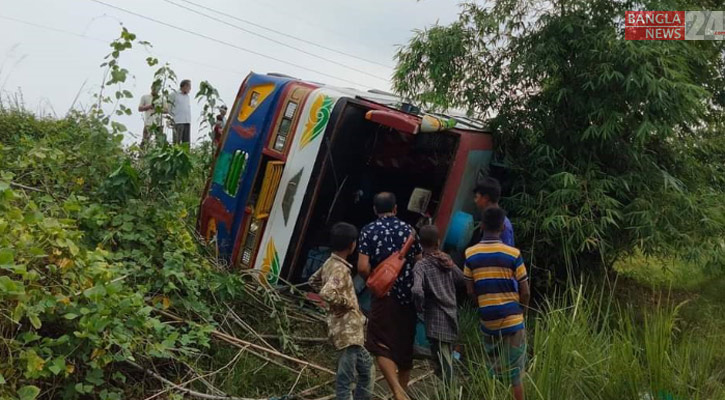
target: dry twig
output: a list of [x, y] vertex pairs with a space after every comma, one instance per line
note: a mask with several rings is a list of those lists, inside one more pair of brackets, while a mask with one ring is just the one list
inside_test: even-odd
[[300, 371], [292, 387], [288, 393], [288, 396], [292, 394], [297, 386], [303, 373], [307, 367], [308, 366], [304, 366]]
[[227, 395], [221, 396], [208, 394], [195, 391], [181, 386], [174, 383], [160, 375], [133, 362], [127, 361], [128, 363], [150, 375], [164, 383], [173, 387], [173, 390], [176, 390], [185, 393], [190, 396], [203, 399], [212, 400], [268, 400], [266, 399], [256, 399], [244, 398], [233, 396]]
[[[231, 344], [250, 347], [252, 349], [260, 351], [295, 363], [300, 365], [309, 367], [332, 375], [336, 375], [336, 372], [322, 366], [292, 357], [273, 349], [258, 345], [221, 332], [215, 329], [211, 331], [212, 336]], [[184, 320], [173, 314], [163, 310], [157, 309], [153, 309], [157, 312], [173, 320], [180, 321]], [[190, 321], [185, 321], [188, 325], [189, 324], [196, 324]]]
[[44, 190], [40, 189], [37, 188], [24, 185], [14, 182], [10, 182], [10, 185], [13, 187], [19, 188], [21, 189], [33, 191], [43, 193], [48, 193]]
[[[324, 337], [307, 337], [293, 336], [289, 336], [289, 339], [300, 342], [323, 343], [329, 342], [329, 339]], [[262, 334], [261, 337], [265, 339], [281, 340], [283, 339], [281, 336], [277, 335]]]
[[[236, 362], [241, 355], [245, 349], [240, 349], [240, 350], [231, 361], [219, 369], [215, 371], [203, 375], [199, 375], [193, 378], [182, 383], [178, 384], [178, 386], [184, 387], [197, 380], [200, 380], [213, 375], [217, 374], [222, 371], [226, 369]], [[155, 394], [151, 396], [146, 398], [145, 400], [151, 400], [173, 389], [169, 388]]]

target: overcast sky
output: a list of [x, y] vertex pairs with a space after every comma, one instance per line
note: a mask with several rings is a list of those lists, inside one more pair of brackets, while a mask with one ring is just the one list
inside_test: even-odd
[[[65, 114], [80, 91], [79, 103], [87, 106], [103, 75], [99, 65], [109, 50], [108, 43], [118, 36], [121, 22], [140, 39], [154, 44], [150, 51], [138, 46], [123, 56], [120, 63], [134, 74], [125, 87], [134, 93], [134, 98], [127, 104], [136, 111], [139, 96], [146, 92], [152, 80], [153, 70], [145, 64], [145, 58], [151, 55], [170, 63], [180, 79], [192, 79], [195, 94], [199, 80], [207, 80], [217, 87], [224, 102], [231, 104], [243, 79], [248, 72], [280, 72], [300, 78], [340, 86], [389, 90], [395, 51], [409, 40], [414, 29], [421, 29], [436, 23], [446, 24], [455, 19], [459, 8], [454, 0], [187, 0], [97, 0], [215, 39], [207, 39], [147, 20], [90, 0], [0, 0], [0, 88], [4, 97], [21, 91], [27, 108], [35, 112]], [[141, 114], [121, 120], [137, 134], [142, 126]], [[194, 13], [171, 2], [223, 19], [228, 25]], [[294, 37], [361, 58], [354, 58], [294, 39]], [[224, 12], [227, 18], [195, 6], [191, 2]], [[237, 19], [242, 19], [293, 37], [267, 31]], [[192, 142], [200, 138], [195, 123], [192, 127]], [[201, 107], [193, 102], [192, 113], [197, 116]], [[280, 43], [265, 39], [236, 27], [266, 36]], [[237, 48], [243, 48], [263, 55], [242, 51]], [[325, 61], [306, 53], [329, 59]], [[290, 63], [273, 60], [262, 55]]]

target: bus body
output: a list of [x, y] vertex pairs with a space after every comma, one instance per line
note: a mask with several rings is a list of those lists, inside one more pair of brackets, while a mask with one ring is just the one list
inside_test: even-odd
[[432, 220], [445, 235], [446, 251], [459, 253], [471, 224], [469, 215], [473, 214], [472, 192], [478, 178], [486, 174], [492, 153], [492, 138], [480, 122], [457, 115], [454, 127], [423, 128], [426, 122], [453, 121], [449, 116], [421, 113], [390, 94], [332, 87], [282, 76], [251, 73], [244, 81], [239, 91], [212, 166], [212, 172], [203, 196], [198, 219], [198, 230], [215, 248], [220, 258], [237, 267], [256, 269], [272, 285], [280, 280], [297, 281], [306, 279], [308, 265], [321, 264], [311, 255], [324, 253], [327, 231], [334, 222], [345, 221], [360, 227], [374, 219], [371, 200], [376, 192], [389, 191], [397, 195], [400, 218], [416, 226]]

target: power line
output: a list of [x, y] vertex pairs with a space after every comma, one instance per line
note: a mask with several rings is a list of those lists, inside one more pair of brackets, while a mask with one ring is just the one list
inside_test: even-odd
[[81, 38], [101, 42], [108, 44], [108, 42], [104, 40], [98, 38], [94, 38], [86, 36], [70, 31], [60, 29], [42, 25], [27, 21], [18, 19], [11, 17], [0, 15], [0, 19], [4, 19], [18, 23], [28, 25], [33, 27], [47, 30], [67, 34], [72, 35]]
[[99, 0], [88, 0], [140, 18], [192, 35], [248, 53], [252, 54], [275, 61], [310, 72], [355, 85], [359, 85], [360, 83], [343, 78], [342, 78], [307, 67], [293, 63], [271, 56], [214, 38], [210, 36], [193, 31], [146, 16], [126, 9], [109, 4]]
[[193, 5], [197, 7], [238, 21], [244, 23], [257, 27], [264, 30], [278, 34], [282, 36], [308, 44], [319, 48], [345, 56], [387, 68], [392, 70], [392, 67], [388, 65], [372, 60], [368, 59], [349, 53], [332, 48], [312, 41], [297, 37], [293, 35], [261, 25], [251, 21], [231, 15], [222, 11], [217, 10], [210, 7], [187, 0], [179, 0], [185, 3]]
[[[45, 30], [71, 35], [83, 39], [93, 41], [108, 45], [110, 41], [103, 39], [89, 36], [71, 31], [61, 29], [42, 25], [31, 22], [2, 15], [0, 15], [0, 19], [3, 19], [18, 23]], [[155, 52], [157, 56], [162, 56], [177, 60], [182, 62], [201, 66], [227, 72], [241, 75], [245, 75], [247, 73], [239, 71], [223, 68], [217, 66], [186, 59], [161, 53]]]
[[170, 0], [162, 0], [175, 6], [202, 16], [217, 22], [261, 38], [302, 53], [329, 63], [334, 64], [371, 77], [383, 81], [387, 82], [388, 79], [380, 77], [362, 70], [347, 65], [299, 48], [288, 44], [281, 41], [235, 25], [213, 16], [204, 13], [174, 2]]

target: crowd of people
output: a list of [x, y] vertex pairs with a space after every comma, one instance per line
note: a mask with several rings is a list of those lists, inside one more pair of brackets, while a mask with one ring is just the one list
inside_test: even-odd
[[[309, 280], [329, 306], [328, 327], [332, 343], [339, 353], [336, 387], [337, 399], [367, 400], [372, 398], [376, 363], [396, 400], [409, 400], [407, 391], [413, 367], [414, 344], [418, 315], [422, 314], [436, 372], [445, 385], [454, 385], [454, 345], [459, 333], [457, 293], [464, 288], [478, 308], [483, 347], [490, 372], [511, 384], [514, 399], [524, 399], [521, 377], [526, 359], [526, 345], [524, 318], [529, 298], [528, 276], [520, 251], [514, 247], [514, 236], [512, 224], [498, 204], [501, 194], [500, 184], [494, 178], [485, 178], [474, 190], [473, 201], [482, 213], [481, 229], [476, 231], [466, 252], [464, 265], [457, 265], [448, 254], [441, 250], [441, 234], [435, 225], [424, 225], [418, 233], [408, 224], [397, 217], [396, 196], [386, 191], [375, 195], [373, 208], [378, 218], [358, 231], [355, 226], [344, 222], [337, 223], [331, 228], [329, 245], [333, 254]], [[143, 113], [144, 125], [142, 146], [148, 145], [153, 133], [163, 140], [163, 116], [168, 114], [173, 130], [173, 144], [190, 144], [191, 118], [190, 102], [191, 80], [182, 80], [178, 91], [171, 94], [168, 104], [160, 98], [158, 84], [152, 84], [151, 93], [141, 97], [138, 110]], [[395, 283], [385, 296], [373, 297], [369, 314], [365, 315], [360, 307], [353, 279], [355, 272], [365, 279], [387, 258], [400, 250], [411, 235], [415, 238]], [[215, 148], [219, 145], [226, 120], [227, 106], [221, 106], [211, 131], [211, 138]], [[357, 266], [347, 261], [357, 250]]]
[[[156, 81], [152, 84], [150, 93], [141, 96], [138, 111], [142, 113], [144, 125], [141, 146], [146, 146], [150, 142], [152, 134], [156, 133], [156, 140], [166, 140], [163, 130], [164, 122], [164, 115], [168, 115], [168, 122], [172, 129], [173, 145], [190, 144], [191, 122], [191, 101], [190, 94], [192, 86], [191, 80], [185, 79], [180, 82], [179, 89], [171, 94], [168, 100], [163, 99], [160, 93], [160, 84]], [[223, 127], [226, 122], [227, 106], [220, 106], [211, 130], [211, 138], [215, 148], [219, 145], [221, 139]]]
[[[328, 321], [329, 333], [333, 344], [340, 352], [338, 363], [336, 389], [337, 399], [367, 400], [372, 398], [376, 362], [396, 400], [409, 400], [408, 390], [413, 364], [415, 332], [418, 312], [423, 315], [436, 372], [445, 385], [454, 385], [454, 368], [453, 348], [459, 332], [457, 291], [464, 287], [478, 309], [482, 343], [488, 368], [494, 376], [511, 385], [514, 399], [524, 400], [524, 393], [521, 378], [525, 368], [526, 346], [524, 319], [530, 295], [527, 271], [520, 252], [514, 245], [512, 224], [498, 204], [502, 188], [494, 178], [486, 178], [475, 188], [474, 201], [482, 213], [482, 229], [465, 253], [465, 265], [456, 265], [449, 255], [440, 250], [441, 239], [439, 230], [433, 225], [422, 226], [418, 235], [411, 226], [398, 218], [395, 194], [385, 192], [375, 195], [373, 209], [378, 218], [358, 231], [356, 227], [341, 221], [331, 228], [330, 237], [331, 256], [309, 281], [329, 306]], [[391, 290], [383, 297], [374, 297], [368, 317], [361, 311], [353, 282], [354, 273], [367, 279], [381, 262], [401, 249], [411, 233], [415, 238], [414, 244], [405, 256], [405, 262]], [[357, 270], [347, 259], [358, 250]]]

